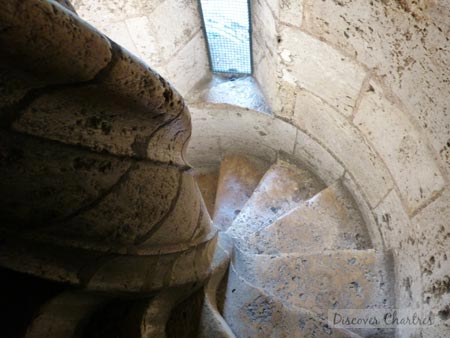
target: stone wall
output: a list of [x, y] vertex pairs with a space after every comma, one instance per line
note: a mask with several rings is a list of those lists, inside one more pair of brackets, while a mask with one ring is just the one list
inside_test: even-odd
[[[380, 230], [385, 247], [395, 252], [397, 270], [398, 306], [421, 307], [425, 313], [432, 310], [445, 326], [440, 332], [425, 332], [427, 337], [443, 337], [450, 328], [448, 318], [450, 294], [448, 286], [450, 264], [444, 252], [450, 248], [448, 219], [450, 210], [449, 186], [450, 110], [449, 36], [450, 6], [443, 1], [383, 1], [299, 0], [281, 1], [253, 0], [255, 74], [276, 116], [294, 126], [320, 146], [343, 167], [370, 208], [376, 227]], [[321, 158], [321, 151], [306, 155], [316, 157]], [[415, 333], [405, 330], [403, 337]]]
[[202, 30], [201, 20], [199, 16], [197, 1], [159, 0], [134, 0], [130, 1], [124, 0], [117, 1], [101, 0], [73, 0], [72, 2], [79, 16], [104, 33], [119, 44], [148, 64], [174, 85], [183, 96], [201, 79], [208, 73], [209, 66], [206, 48]]

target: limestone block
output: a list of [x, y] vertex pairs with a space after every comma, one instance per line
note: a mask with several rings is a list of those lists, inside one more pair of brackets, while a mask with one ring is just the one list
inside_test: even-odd
[[[101, 30], [105, 35], [113, 41], [118, 44], [131, 53], [135, 55], [140, 58], [142, 58], [142, 55], [136, 45], [134, 41], [132, 40], [130, 32], [125, 21], [119, 21], [117, 22], [112, 22], [105, 26]], [[149, 44], [149, 40], [146, 40], [146, 43]], [[140, 42], [141, 40], [137, 41]]]
[[344, 167], [352, 174], [355, 179], [357, 184], [361, 187], [369, 202], [372, 206], [376, 205], [392, 186], [392, 181], [389, 173], [381, 160], [372, 148], [361, 135], [357, 129], [353, 126], [341, 115], [336, 110], [325, 104], [318, 98], [306, 92], [301, 92], [297, 94], [297, 101], [293, 119], [293, 123], [301, 129], [306, 131], [310, 134], [322, 144], [326, 146], [333, 155], [341, 160]]
[[432, 142], [436, 152], [440, 152], [443, 162], [450, 166], [447, 142], [450, 128], [450, 117], [448, 62], [450, 55], [448, 48], [442, 48], [448, 45], [449, 19], [450, 6], [436, 1], [427, 1], [427, 8], [420, 12], [420, 17], [406, 9], [412, 3], [408, 1], [373, 1], [368, 4], [365, 0], [349, 1], [337, 1], [329, 0], [321, 1], [307, 0], [306, 5], [306, 18], [304, 25], [308, 31], [335, 46], [356, 57], [360, 62], [374, 69], [407, 107], [409, 112], [422, 127]]
[[341, 250], [317, 254], [259, 255], [244, 253], [237, 253], [233, 262], [235, 269], [242, 277], [274, 298], [292, 306], [308, 309], [326, 318], [328, 309], [345, 309], [388, 308], [394, 305], [392, 294], [391, 284], [385, 267], [383, 255], [377, 254], [371, 250]]
[[133, 167], [114, 189], [95, 204], [84, 210], [66, 222], [63, 228], [55, 227], [53, 231], [57, 234], [64, 232], [66, 238], [81, 236], [86, 241], [90, 241], [102, 246], [139, 244], [150, 236], [163, 222], [172, 211], [178, 202], [177, 197], [182, 186], [182, 175], [174, 168], [159, 166], [147, 163], [136, 163]]
[[450, 331], [448, 312], [450, 299], [450, 256], [450, 225], [448, 221], [450, 218], [450, 192], [447, 188], [439, 198], [429, 205], [415, 216], [412, 221], [416, 225], [418, 232], [418, 238], [419, 258], [421, 263], [425, 309], [429, 311], [437, 317], [441, 329], [448, 334]]
[[152, 134], [147, 145], [144, 141], [143, 145], [146, 149], [147, 158], [161, 162], [174, 164], [182, 166], [186, 166], [185, 154], [191, 134], [191, 118], [188, 110], [185, 106], [180, 115], [169, 123], [162, 126]]
[[115, 61], [108, 73], [101, 79], [101, 86], [124, 100], [130, 101], [126, 104], [141, 106], [148, 110], [149, 115], [164, 113], [174, 116], [178, 115], [183, 108], [184, 104], [182, 97], [173, 89], [167, 81], [162, 78], [159, 74], [135, 57], [123, 51], [120, 47], [116, 46], [114, 51], [115, 57]]
[[183, 176], [180, 190], [177, 197], [176, 203], [170, 213], [160, 223], [156, 229], [140, 240], [143, 247], [153, 247], [174, 245], [178, 247], [183, 244], [193, 245], [193, 244], [203, 240], [210, 232], [212, 227], [212, 223], [194, 179], [191, 175], [187, 174]]
[[360, 250], [371, 248], [371, 242], [363, 220], [354, 202], [339, 180], [332, 185], [316, 194], [316, 195], [280, 217], [270, 225], [252, 234], [248, 242], [253, 247], [251, 252], [268, 254], [295, 253], [309, 253], [320, 252], [324, 250], [356, 249]]
[[250, 159], [246, 157], [229, 155], [224, 158], [221, 163], [218, 183], [216, 186], [217, 191], [216, 202], [216, 206], [214, 214], [214, 223], [216, 227], [223, 230], [227, 229], [235, 218], [240, 212], [254, 191], [264, 172], [260, 166]]
[[[243, 154], [246, 152], [251, 153], [255, 156], [274, 160], [277, 151], [281, 150], [287, 153], [292, 154], [294, 147], [296, 130], [295, 127], [270, 115], [234, 106], [223, 104], [191, 104], [190, 108], [193, 117], [193, 142], [198, 143], [212, 144], [216, 138], [220, 138], [222, 153], [231, 153], [235, 152]], [[198, 131], [196, 124], [201, 122], [204, 128]], [[199, 140], [194, 140], [197, 136]]]
[[13, 124], [13, 129], [30, 134], [74, 145], [82, 145], [95, 151], [106, 151], [112, 154], [144, 158], [148, 158], [165, 162], [171, 160], [176, 163], [182, 164], [181, 151], [186, 140], [189, 136], [189, 114], [186, 109], [175, 121], [170, 113], [153, 114], [144, 107], [135, 105], [118, 97], [105, 99], [109, 93], [96, 86], [88, 86], [80, 89], [66, 89], [43, 95], [34, 101], [22, 114], [19, 120]]
[[9, 115], [3, 108], [10, 106], [19, 102], [30, 90], [44, 86], [45, 82], [39, 80], [30, 74], [14, 68], [9, 65], [9, 63], [2, 61], [0, 68], [0, 108], [2, 108], [0, 115], [1, 123], [8, 124], [13, 117], [16, 109], [10, 109]]
[[139, 17], [126, 19], [127, 25], [134, 41], [141, 53], [145, 61], [157, 67], [166, 63], [174, 54], [188, 43], [197, 32], [201, 25], [198, 11], [197, 2], [191, 1], [164, 1], [150, 13], [145, 13]]
[[214, 215], [214, 211], [216, 195], [218, 182], [218, 178], [219, 174], [218, 171], [213, 169], [213, 170], [206, 173], [199, 173], [195, 175], [195, 179], [199, 188], [206, 205], [209, 214], [212, 218]]
[[209, 74], [209, 64], [206, 46], [202, 31], [198, 31], [194, 37], [182, 47], [176, 55], [169, 59], [165, 66], [161, 69], [161, 73], [167, 80], [173, 84], [180, 93], [184, 96], [202, 79]]
[[253, 41], [253, 69], [254, 67], [253, 75], [260, 85], [261, 89], [264, 94], [266, 100], [270, 107], [272, 111], [276, 112], [279, 110], [281, 110], [276, 103], [277, 97], [277, 75], [276, 71], [277, 67], [275, 55], [272, 55], [267, 52], [263, 46], [263, 42], [259, 42], [256, 38]]
[[79, 16], [101, 30], [107, 27], [109, 24], [119, 22], [131, 17], [146, 15], [150, 15], [156, 7], [160, 5], [165, 0], [154, 0], [150, 1], [140, 0], [120, 0], [116, 1], [104, 0], [70, 0], [76, 9]]
[[371, 243], [373, 248], [377, 250], [381, 251], [385, 250], [385, 246], [383, 240], [379, 227], [375, 220], [373, 216], [372, 208], [364, 191], [358, 186], [353, 177], [347, 170], [341, 179], [343, 184], [351, 195], [357, 206], [357, 207], [363, 218], [370, 237]]
[[276, 53], [277, 47], [278, 26], [276, 19], [273, 15], [271, 8], [267, 5], [265, 0], [255, 0], [252, 9], [252, 25], [257, 28], [252, 31], [252, 37], [262, 43], [267, 53], [272, 54]]
[[224, 308], [223, 314], [234, 333], [240, 337], [259, 337], [263, 338], [278, 337], [285, 337], [287, 332], [289, 337], [296, 338], [308, 337], [325, 338], [332, 336], [338, 338], [357, 338], [359, 336], [346, 330], [334, 329], [324, 320], [314, 313], [305, 309], [286, 305], [286, 304], [279, 300], [270, 296], [262, 290], [248, 283], [238, 275], [235, 269], [231, 265], [227, 286], [227, 301]]
[[[20, 64], [23, 69], [30, 72], [39, 78], [51, 83], [68, 83], [90, 80], [111, 61], [110, 45], [106, 38], [87, 24], [76, 18], [74, 14], [64, 9], [59, 4], [48, 1], [22, 1], [8, 0], [3, 4], [0, 17], [1, 25], [9, 29], [2, 29], [0, 35], [0, 42], [4, 55]], [[51, 49], [51, 56], [48, 55]]]
[[382, 234], [384, 241], [387, 250], [392, 250], [396, 271], [396, 304], [398, 308], [402, 308], [419, 309], [421, 305], [422, 293], [422, 289], [421, 274], [419, 260], [419, 252], [417, 246], [417, 237], [415, 225], [410, 221], [408, 216], [405, 212], [399, 197], [395, 191], [391, 191], [386, 197], [374, 210], [374, 216]]
[[3, 132], [0, 135], [0, 154], [1, 158], [0, 169], [2, 179], [0, 183], [0, 191], [2, 222], [2, 227], [17, 230], [32, 227], [37, 228], [51, 226], [78, 212], [82, 209], [94, 203], [116, 185], [126, 173], [130, 165], [128, 161], [102, 154], [98, 154], [74, 147], [66, 147], [57, 143], [42, 140], [31, 137]]
[[390, 171], [410, 211], [414, 211], [418, 207], [429, 199], [433, 194], [441, 189], [445, 183], [438, 166], [434, 160], [433, 155], [427, 147], [424, 140], [405, 114], [385, 98], [380, 87], [371, 81], [370, 90], [365, 93], [360, 104], [354, 123], [371, 143], [383, 159]]
[[280, 0], [279, 3], [279, 19], [282, 23], [286, 23], [293, 26], [300, 28], [302, 24], [303, 18], [303, 4], [304, 0]]
[[[131, 42], [135, 45], [140, 57], [147, 63], [157, 67], [165, 61], [162, 54], [158, 53], [159, 48], [157, 39], [154, 33], [154, 29], [152, 25], [151, 20], [145, 15], [143, 16], [127, 18], [125, 21], [127, 29], [131, 37]], [[125, 44], [124, 47], [128, 47]]]
[[41, 338], [51, 336], [55, 338], [60, 338], [75, 337], [83, 322], [88, 321], [93, 313], [101, 308], [107, 302], [107, 298], [98, 295], [80, 292], [72, 292], [64, 292], [51, 299], [39, 308], [38, 313], [33, 319], [28, 328], [25, 337], [28, 338]]
[[325, 184], [330, 185], [340, 178], [344, 173], [344, 169], [330, 153], [314, 140], [300, 130], [297, 131], [296, 143], [294, 153], [294, 157], [297, 158], [308, 166], [311, 171], [316, 173], [324, 182]]
[[344, 115], [347, 116], [351, 115], [363, 81], [365, 77], [365, 73], [364, 69], [332, 47], [311, 36], [306, 34], [299, 30], [289, 27], [283, 27], [280, 33], [281, 39], [279, 51], [283, 64], [283, 68], [290, 72], [297, 84], [322, 98]]

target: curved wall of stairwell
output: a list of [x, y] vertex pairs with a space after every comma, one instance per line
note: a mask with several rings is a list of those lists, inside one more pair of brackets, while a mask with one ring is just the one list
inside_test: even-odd
[[[182, 97], [157, 73], [89, 25], [79, 19], [68, 4], [67, 9], [53, 1], [4, 1], [0, 15], [1, 75], [2, 88], [0, 100], [0, 165], [1, 233], [0, 266], [97, 291], [106, 291], [112, 294], [132, 294], [147, 295], [164, 288], [190, 286], [208, 277], [215, 244], [215, 233], [202, 199], [185, 160], [185, 152], [191, 133], [190, 115]], [[186, 287], [187, 294], [193, 291]]]
[[[450, 111], [449, 59], [450, 55], [450, 7], [446, 1], [269, 1], [253, 1], [253, 22], [262, 29], [254, 31], [255, 74], [276, 116], [297, 128], [299, 135], [309, 135], [305, 150], [311, 142], [326, 151], [326, 158], [319, 151], [307, 152], [304, 157], [314, 157], [316, 162], [330, 157], [339, 163], [368, 207], [368, 224], [379, 231], [386, 249], [393, 249], [397, 276], [397, 301], [399, 307], [421, 308], [423, 316], [431, 312], [440, 326], [423, 331], [423, 335], [429, 337], [444, 337], [450, 332], [449, 316], [450, 290], [442, 285], [448, 285], [450, 263], [447, 257], [450, 228], [447, 220], [450, 216], [449, 161]], [[420, 327], [398, 332], [403, 336], [414, 336], [420, 332]]]

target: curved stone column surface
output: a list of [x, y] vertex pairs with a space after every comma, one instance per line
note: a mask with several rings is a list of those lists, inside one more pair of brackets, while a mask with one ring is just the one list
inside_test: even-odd
[[185, 159], [185, 150], [191, 134], [190, 116], [181, 96], [158, 74], [80, 19], [67, 1], [19, 0], [4, 0], [0, 13], [0, 119], [0, 227], [2, 242], [0, 249], [0, 266], [99, 291], [148, 293], [168, 287], [192, 284], [207, 277], [216, 241], [209, 216]]

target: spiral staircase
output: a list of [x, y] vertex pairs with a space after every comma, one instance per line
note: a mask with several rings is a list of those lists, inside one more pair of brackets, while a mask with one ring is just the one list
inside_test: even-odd
[[393, 337], [392, 330], [355, 330], [356, 332], [333, 328], [327, 320], [327, 309], [376, 309], [393, 307], [393, 287], [389, 258], [373, 249], [363, 220], [353, 200], [340, 181], [327, 187], [309, 171], [280, 154], [278, 160], [268, 166], [248, 156], [228, 156], [222, 161], [219, 174], [213, 173], [197, 175], [197, 180], [218, 228], [222, 231], [220, 245], [231, 254], [231, 260], [227, 275], [224, 267], [217, 272], [206, 287], [206, 304], [202, 314], [208, 318], [203, 321], [201, 337], [373, 337]]
[[0, 189], [2, 222], [0, 228], [0, 275], [6, 285], [1, 294], [4, 304], [11, 309], [2, 319], [6, 337], [51, 338], [86, 337], [168, 337], [172, 338], [197, 337], [391, 337], [394, 332], [361, 329], [353, 332], [332, 327], [327, 321], [327, 309], [373, 309], [393, 306], [393, 274], [389, 257], [373, 248], [367, 229], [355, 203], [340, 180], [327, 186], [300, 164], [281, 152], [272, 164], [245, 154], [224, 156], [219, 173], [190, 168], [185, 153], [191, 133], [190, 115], [182, 97], [159, 75], [106, 37], [79, 19], [68, 1], [7, 0], [0, 14], [0, 44], [5, 52], [0, 67], [2, 88], [0, 104]]

